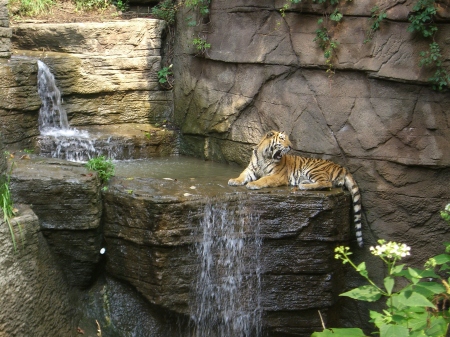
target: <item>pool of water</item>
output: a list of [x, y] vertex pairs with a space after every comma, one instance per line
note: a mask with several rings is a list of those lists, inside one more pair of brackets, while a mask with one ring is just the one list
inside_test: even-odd
[[184, 181], [214, 181], [226, 184], [230, 178], [236, 178], [244, 168], [234, 165], [223, 164], [190, 157], [177, 156], [166, 157], [137, 160], [132, 160], [114, 161], [115, 167], [115, 176], [126, 178], [148, 178]]
[[206, 197], [210, 197], [232, 193], [249, 191], [244, 187], [234, 187], [228, 186], [228, 179], [237, 177], [243, 169], [236, 165], [223, 164], [190, 157], [178, 156], [145, 159], [114, 161], [115, 167], [115, 175], [109, 184], [111, 188], [137, 196], [157, 198], [165, 198], [169, 199]]

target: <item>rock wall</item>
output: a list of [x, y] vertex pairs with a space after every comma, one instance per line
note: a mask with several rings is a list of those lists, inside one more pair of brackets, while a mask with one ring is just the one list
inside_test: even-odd
[[[338, 190], [324, 193], [296, 193], [287, 188], [272, 189], [271, 193], [247, 192], [244, 188], [221, 187], [220, 196], [208, 201], [205, 197], [215, 183], [201, 184], [195, 183], [196, 193], [187, 197], [182, 194], [193, 184], [193, 180], [132, 179], [114, 178], [104, 196], [104, 231], [108, 260], [106, 270], [108, 275], [131, 285], [152, 305], [186, 318], [192, 318], [196, 315], [194, 297], [197, 291], [201, 265], [195, 246], [203, 241], [209, 247], [214, 245], [215, 236], [226, 235], [217, 230], [217, 234], [209, 236], [203, 232], [200, 223], [205, 221], [206, 205], [210, 202], [217, 211], [214, 215], [216, 221], [209, 226], [221, 228], [220, 218], [227, 218], [225, 227], [233, 223], [235, 227], [230, 236], [246, 237], [245, 245], [249, 251], [241, 259], [250, 260], [257, 254], [260, 262], [260, 309], [262, 313], [261, 328], [266, 336], [310, 336], [312, 331], [320, 329], [321, 325], [317, 310], [321, 310], [327, 322], [336, 324], [336, 314], [338, 306], [338, 292], [342, 290], [341, 267], [334, 263], [334, 247], [339, 244], [347, 244], [350, 234], [350, 196]], [[225, 269], [223, 278], [231, 281], [220, 283], [222, 287], [227, 287], [227, 282], [239, 284], [237, 277], [233, 279], [233, 259], [223, 265], [211, 256], [214, 270]], [[250, 239], [257, 232], [261, 239], [260, 253], [251, 245]], [[226, 256], [231, 247], [227, 245], [219, 254]], [[240, 289], [238, 301], [249, 295]], [[256, 266], [248, 264], [244, 273], [249, 273]], [[208, 314], [220, 321], [215, 311]], [[256, 294], [259, 290], [256, 285], [250, 289]], [[243, 223], [244, 228], [241, 233], [238, 228]], [[205, 302], [204, 307], [212, 310]]]
[[[54, 256], [50, 253], [45, 239], [40, 231], [38, 220], [36, 216], [28, 206], [19, 206], [18, 216], [13, 219], [11, 223], [15, 231], [17, 242], [17, 252], [14, 251], [10, 232], [7, 223], [1, 221], [0, 226], [0, 295], [2, 299], [2, 311], [0, 317], [0, 331], [2, 336], [62, 336], [73, 337], [77, 336], [77, 321], [80, 317], [77, 313], [78, 294], [68, 287], [63, 275], [57, 266]], [[21, 226], [23, 241], [17, 227]]]
[[7, 5], [9, 0], [0, 0], [0, 58], [9, 58], [11, 54], [11, 43], [10, 39], [12, 35], [12, 30], [9, 26], [9, 22], [8, 9]]
[[[96, 126], [138, 123], [143, 124], [161, 124], [172, 115], [172, 92], [159, 87], [157, 73], [160, 69], [161, 56], [160, 52], [165, 26], [164, 21], [148, 19], [134, 19], [127, 21], [119, 21], [100, 23], [34, 24], [19, 24], [12, 27], [13, 31], [12, 41], [14, 53], [12, 64], [0, 64], [0, 71], [7, 78], [7, 82], [0, 85], [5, 87], [5, 91], [0, 91], [0, 114], [5, 116], [2, 126], [5, 142], [20, 147], [34, 142], [38, 132], [38, 112], [40, 105], [36, 84], [36, 66], [31, 64], [39, 59], [48, 65], [56, 79], [57, 85], [62, 93], [65, 108], [71, 126]], [[28, 63], [31, 68], [26, 72], [19, 68]], [[15, 132], [16, 124], [23, 128], [22, 132]], [[28, 92], [32, 88], [37, 92]], [[20, 97], [27, 97], [26, 102]]]
[[[450, 228], [441, 221], [438, 213], [450, 200], [448, 185], [450, 173], [450, 97], [448, 92], [434, 92], [426, 82], [432, 70], [418, 67], [420, 51], [425, 50], [430, 42], [407, 30], [407, 18], [414, 1], [383, 1], [343, 2], [338, 6], [345, 18], [329, 32], [339, 43], [332, 76], [328, 73], [323, 52], [314, 41], [317, 22], [329, 8], [306, 1], [290, 7], [283, 18], [278, 11], [286, 1], [234, 1], [216, 0], [211, 3], [210, 14], [201, 25], [189, 29], [181, 23], [178, 27], [175, 54], [175, 120], [181, 127], [183, 136], [181, 150], [185, 154], [246, 165], [251, 153], [250, 149], [269, 129], [284, 130], [289, 135], [297, 154], [330, 159], [349, 168], [361, 188], [363, 208], [363, 237], [367, 248], [381, 238], [406, 243], [412, 247], [411, 263], [419, 266], [429, 257], [442, 251], [442, 241], [448, 241]], [[439, 31], [435, 38], [441, 44], [444, 65], [448, 65], [450, 54], [448, 39], [450, 29], [448, 4], [440, 3], [437, 23]], [[363, 43], [370, 25], [371, 10], [376, 4], [387, 11], [388, 19], [381, 23], [380, 29], [369, 43]], [[362, 326], [366, 320], [367, 307], [354, 307], [351, 300], [342, 310], [348, 325]], [[357, 260], [368, 260], [375, 276], [382, 277], [381, 265], [367, 251], [355, 248]], [[212, 45], [203, 55], [194, 48], [191, 40], [201, 37]], [[364, 283], [350, 272], [346, 279], [349, 287]], [[191, 10], [178, 13], [178, 23], [195, 14]]]
[[82, 289], [91, 285], [95, 278], [97, 268], [99, 264], [102, 239], [100, 220], [102, 213], [102, 204], [100, 192], [100, 182], [97, 174], [90, 172], [81, 164], [52, 159], [46, 160], [32, 158], [25, 160], [16, 160], [11, 176], [11, 189], [13, 193], [15, 202], [29, 204], [38, 217], [41, 230], [47, 241], [51, 252], [57, 259], [59, 267], [64, 273], [66, 281], [70, 286]]

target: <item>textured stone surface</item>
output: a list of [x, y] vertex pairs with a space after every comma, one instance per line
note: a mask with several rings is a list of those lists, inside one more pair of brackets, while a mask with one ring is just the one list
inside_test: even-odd
[[[286, 131], [294, 146], [294, 152], [301, 155], [330, 159], [349, 168], [358, 183], [362, 193], [363, 214], [363, 236], [367, 248], [381, 238], [406, 243], [412, 247], [412, 256], [408, 262], [419, 267], [429, 257], [442, 252], [441, 243], [449, 239], [450, 229], [440, 218], [438, 213], [450, 200], [448, 181], [450, 177], [449, 94], [433, 92], [426, 82], [432, 69], [418, 68], [419, 54], [431, 42], [407, 31], [407, 18], [415, 1], [382, 1], [346, 2], [338, 7], [345, 17], [330, 33], [339, 42], [337, 58], [333, 63], [336, 73], [330, 78], [325, 71], [323, 53], [314, 41], [317, 22], [327, 8], [304, 1], [292, 7], [283, 19], [277, 11], [286, 1], [218, 1], [213, 1], [208, 22], [196, 28], [179, 30], [176, 43], [174, 68], [176, 85], [174, 93], [174, 116], [183, 133], [180, 152], [205, 158], [247, 165], [252, 148], [266, 131], [273, 129]], [[449, 60], [449, 6], [439, 6], [438, 33], [435, 38], [441, 46], [444, 60]], [[340, 311], [345, 316], [343, 325], [366, 326], [368, 307], [347, 301]], [[387, 11], [389, 20], [384, 20], [370, 43], [362, 44], [370, 24], [370, 11], [376, 4]], [[382, 281], [382, 265], [365, 249], [355, 251], [355, 259], [368, 261], [372, 273]], [[201, 36], [212, 46], [202, 57], [192, 46], [192, 39]], [[365, 283], [350, 271], [345, 279], [347, 289]], [[179, 22], [192, 13], [179, 11]], [[274, 315], [273, 320], [283, 319]]]
[[11, 54], [11, 44], [12, 30], [9, 26], [8, 5], [8, 0], [0, 0], [0, 58], [9, 58]]
[[0, 82], [0, 129], [5, 145], [19, 144], [24, 147], [31, 148], [34, 143], [32, 139], [39, 134], [38, 126], [37, 122], [41, 101], [37, 92], [37, 62], [29, 59], [14, 59], [0, 61], [0, 76], [2, 79]]
[[[335, 264], [333, 247], [348, 240], [350, 233], [350, 204], [349, 195], [337, 190], [325, 193], [310, 193], [290, 192], [288, 188], [274, 189], [269, 193], [246, 192], [237, 194], [230, 194], [228, 198], [218, 199], [217, 203], [226, 203], [229, 214], [258, 214], [259, 234], [264, 238], [260, 255], [262, 275], [261, 303], [264, 314], [273, 317], [283, 316], [285, 320], [291, 320], [290, 325], [281, 325], [278, 319], [263, 320], [263, 328], [272, 336], [282, 336], [292, 330], [305, 330], [305, 335], [314, 327], [320, 327], [318, 316], [308, 322], [294, 319], [315, 308], [320, 308], [325, 315], [335, 305], [339, 287], [340, 267]], [[169, 181], [154, 179], [136, 179], [130, 180], [114, 178], [104, 196], [104, 232], [108, 257], [107, 271], [109, 275], [131, 284], [151, 303], [181, 314], [189, 314], [190, 301], [196, 282], [198, 270], [198, 258], [192, 246], [203, 238], [198, 226], [204, 215], [205, 199], [198, 196], [184, 197], [176, 192], [186, 189], [183, 181]], [[226, 187], [221, 194], [246, 190]], [[254, 228], [247, 228], [245, 234], [250, 236]], [[204, 193], [208, 187], [196, 187]]]
[[161, 40], [165, 25], [165, 21], [149, 19], [133, 19], [128, 21], [119, 21], [100, 23], [36, 24], [22, 24], [14, 26], [13, 45], [19, 54], [32, 50], [40, 51], [26, 54], [40, 59], [49, 66], [57, 81], [57, 85], [62, 91], [66, 109], [71, 125], [134, 123], [153, 123], [160, 122], [171, 114], [172, 92], [160, 90], [157, 73], [161, 68]]
[[[163, 156], [169, 156], [177, 153], [177, 137], [175, 132], [166, 129], [156, 128], [148, 124], [136, 124], [129, 123], [122, 124], [95, 126], [83, 126], [81, 131], [89, 133], [89, 142], [95, 149], [95, 156], [103, 156], [117, 160], [140, 159]], [[43, 156], [64, 159], [70, 159], [71, 156], [75, 157], [80, 161], [88, 161], [93, 155], [91, 151], [83, 149], [76, 140], [70, 137], [39, 136], [38, 140], [39, 154]], [[73, 140], [72, 146], [60, 147], [60, 143], [68, 143]]]
[[[159, 85], [157, 73], [161, 68], [161, 42], [165, 27], [164, 21], [148, 19], [135, 19], [127, 21], [119, 21], [100, 23], [34, 24], [20, 24], [13, 27], [14, 62], [21, 63], [17, 58], [21, 59], [25, 56], [34, 60], [39, 59], [46, 63], [55, 77], [57, 86], [61, 91], [65, 109], [71, 126], [76, 127], [92, 125], [104, 125], [138, 123], [162, 123], [172, 115], [172, 92], [163, 90]], [[4, 133], [9, 135], [4, 142], [20, 145], [34, 142], [36, 133], [26, 132], [16, 133], [12, 122], [4, 126]], [[30, 119], [26, 112], [36, 105], [21, 109], [18, 102], [18, 94], [6, 95], [5, 101], [14, 99], [17, 118], [24, 118], [25, 122], [17, 123], [37, 130], [38, 119]], [[21, 87], [8, 82], [5, 86], [9, 91], [22, 91]], [[27, 87], [36, 85], [36, 78], [20, 84]], [[3, 113], [11, 119], [11, 111]], [[29, 97], [36, 97], [36, 93]]]
[[39, 223], [53, 254], [57, 257], [60, 266], [64, 272], [69, 284], [81, 288], [88, 286], [93, 280], [94, 272], [99, 260], [101, 244], [100, 219], [102, 210], [100, 194], [100, 183], [96, 174], [88, 171], [83, 165], [57, 160], [47, 160], [40, 158], [27, 160], [17, 160], [14, 165], [11, 178], [11, 189], [16, 202], [29, 204], [39, 218]]
[[[77, 336], [76, 326], [78, 317], [76, 310], [78, 296], [65, 282], [63, 274], [57, 266], [55, 258], [50, 252], [46, 242], [40, 231], [37, 217], [29, 207], [16, 205], [19, 209], [18, 216], [11, 221], [18, 241], [18, 252], [14, 252], [10, 231], [6, 223], [1, 221], [0, 228], [0, 295], [2, 299], [2, 309], [0, 315], [0, 330], [2, 336], [46, 336], [51, 335], [73, 337]], [[21, 227], [23, 234], [23, 245], [19, 238], [18, 223]]]

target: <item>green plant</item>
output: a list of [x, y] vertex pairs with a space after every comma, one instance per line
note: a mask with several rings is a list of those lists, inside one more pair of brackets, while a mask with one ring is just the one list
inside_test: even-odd
[[330, 76], [334, 74], [333, 65], [333, 59], [335, 58], [338, 47], [338, 42], [330, 37], [328, 29], [323, 25], [323, 18], [318, 20], [318, 24], [322, 26], [314, 32], [317, 34], [313, 41], [318, 43], [319, 47], [324, 51], [324, 55], [326, 62], [327, 68], [327, 72]]
[[[208, 16], [209, 14], [209, 10], [210, 0], [186, 0], [184, 3], [186, 7], [186, 8], [195, 10], [200, 16], [202, 19]], [[188, 26], [195, 26], [199, 24], [199, 23], [196, 18], [196, 15], [192, 15], [186, 18]]]
[[[17, 251], [17, 244], [16, 235], [11, 218], [13, 218], [16, 212], [16, 211], [13, 205], [10, 188], [10, 178], [11, 172], [5, 175], [0, 178], [0, 208], [3, 213], [3, 218], [4, 222], [8, 225], [12, 240], [13, 244], [14, 250]], [[21, 226], [19, 222], [14, 223], [16, 224], [23, 242], [23, 235]], [[12, 164], [11, 169], [12, 171], [13, 166]]]
[[111, 160], [112, 159], [106, 159], [105, 156], [98, 156], [100, 157], [90, 158], [86, 164], [86, 167], [90, 170], [97, 172], [100, 179], [101, 179], [102, 183], [106, 183], [113, 175], [114, 177], [115, 170], [115, 166]]
[[30, 16], [39, 14], [47, 11], [55, 4], [55, 0], [10, 0], [8, 4], [8, 8], [10, 13], [12, 13], [24, 16]]
[[205, 16], [209, 14], [209, 10], [210, 0], [186, 0], [185, 3], [186, 7], [189, 8], [198, 8], [200, 15]]
[[280, 8], [280, 12], [282, 17], [285, 17], [285, 12], [290, 8], [291, 4], [297, 4], [301, 2], [301, 0], [286, 0], [286, 3]]
[[87, 10], [85, 11], [94, 10], [103, 10], [109, 7], [111, 4], [110, 0], [74, 0], [77, 10]]
[[176, 7], [172, 0], [164, 0], [154, 7], [152, 9], [152, 15], [159, 19], [164, 20], [170, 25], [172, 25], [175, 23], [176, 11]]
[[[450, 313], [448, 307], [450, 296], [449, 278], [439, 276], [450, 271], [450, 243], [445, 244], [446, 248], [445, 253], [436, 256], [428, 260], [423, 269], [412, 268], [398, 262], [410, 253], [410, 248], [404, 244], [379, 240], [379, 245], [370, 248], [372, 254], [380, 258], [386, 266], [387, 274], [383, 281], [383, 285], [378, 285], [370, 278], [365, 261], [356, 266], [350, 258], [351, 253], [348, 247], [336, 247], [336, 259], [340, 259], [345, 264], [351, 265], [369, 283], [346, 292], [340, 295], [363, 301], [372, 302], [385, 299], [385, 308], [381, 312], [370, 311], [371, 321], [375, 326], [380, 337], [445, 337], [450, 323]], [[353, 328], [328, 329], [324, 328], [324, 332], [314, 332], [311, 337], [324, 337], [328, 336], [341, 337], [364, 337], [365, 335], [361, 329]], [[450, 203], [441, 214], [442, 219], [450, 222]], [[399, 289], [400, 279], [407, 285]]]
[[387, 15], [386, 11], [382, 10], [380, 10], [378, 6], [374, 6], [371, 10], [372, 16], [371, 15], [372, 22], [371, 26], [367, 33], [366, 34], [366, 39], [364, 40], [364, 44], [370, 42], [372, 39], [376, 31], [380, 30], [380, 25], [383, 20], [386, 19]]
[[115, 3], [116, 8], [123, 12], [124, 11], [125, 11], [129, 8], [128, 1], [129, 0], [117, 0]]
[[157, 74], [158, 76], [158, 82], [161, 84], [165, 84], [169, 85], [170, 88], [172, 88], [172, 84], [170, 80], [170, 76], [173, 75], [172, 70], [171, 70], [173, 65], [172, 64], [167, 67], [164, 67], [159, 70]]
[[435, 72], [432, 77], [428, 79], [432, 85], [434, 90], [441, 91], [449, 87], [450, 83], [450, 75], [447, 71], [443, 66], [442, 57], [440, 46], [436, 42], [432, 42], [429, 46], [429, 50], [420, 52], [421, 58], [419, 62], [419, 66], [423, 66], [434, 67], [436, 68]]
[[410, 24], [408, 27], [408, 31], [412, 32], [416, 31], [420, 33], [425, 37], [431, 37], [436, 33], [438, 29], [436, 25], [434, 24], [433, 19], [436, 14], [436, 5], [435, 0], [418, 0], [416, 4], [413, 6], [412, 13], [409, 18]]
[[435, 68], [434, 74], [428, 79], [434, 90], [441, 91], [448, 88], [450, 84], [450, 74], [444, 66], [442, 60], [441, 49], [439, 45], [434, 41], [434, 37], [438, 30], [438, 28], [434, 22], [434, 18], [437, 12], [437, 6], [435, 0], [418, 0], [414, 6], [411, 14], [409, 18], [410, 24], [407, 31], [420, 33], [424, 38], [433, 38], [433, 42], [429, 46], [429, 50], [420, 52], [421, 58], [419, 62], [419, 66], [425, 66]]
[[196, 38], [195, 38], [192, 43], [196, 48], [199, 53], [203, 55], [204, 54], [205, 54], [208, 49], [211, 48], [211, 44], [207, 43], [207, 42], [204, 38], [200, 37]]

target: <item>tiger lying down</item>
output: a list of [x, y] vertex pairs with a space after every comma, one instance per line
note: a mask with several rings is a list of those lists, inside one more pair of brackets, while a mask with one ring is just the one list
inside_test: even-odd
[[245, 170], [237, 178], [228, 180], [228, 185], [234, 186], [243, 185], [250, 189], [260, 189], [266, 187], [273, 187], [289, 185], [296, 186], [302, 190], [312, 190], [329, 189], [333, 187], [340, 187], [344, 185], [351, 193], [353, 202], [354, 223], [358, 244], [361, 248], [363, 244], [361, 226], [361, 201], [359, 189], [353, 177], [347, 169], [339, 165], [327, 160], [312, 158], [308, 158], [287, 154], [290, 150], [292, 144], [283, 132], [269, 131], [262, 139], [254, 150], [249, 164]]

